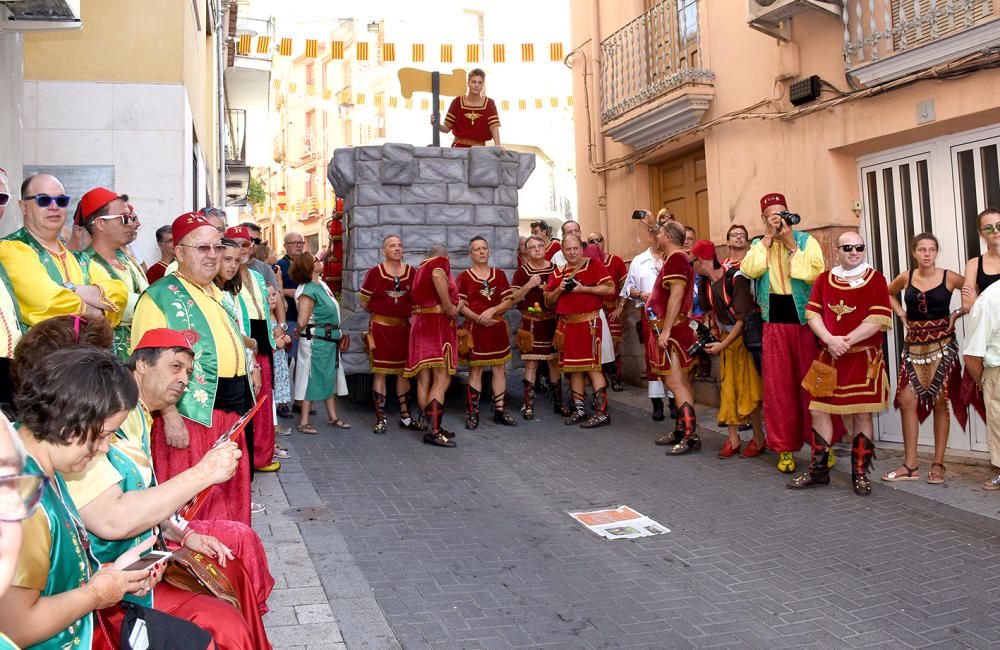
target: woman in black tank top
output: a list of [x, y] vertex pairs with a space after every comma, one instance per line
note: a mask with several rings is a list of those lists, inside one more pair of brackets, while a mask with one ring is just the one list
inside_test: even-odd
[[[910, 249], [917, 268], [898, 275], [889, 286], [890, 300], [893, 310], [906, 328], [894, 405], [901, 412], [904, 447], [904, 461], [902, 466], [881, 476], [884, 481], [902, 481], [919, 480], [917, 460], [917, 443], [919, 424], [934, 412], [935, 459], [927, 476], [927, 483], [943, 483], [946, 469], [943, 463], [950, 427], [949, 400], [964, 429], [967, 416], [967, 406], [961, 399], [961, 366], [958, 346], [954, 333], [955, 322], [961, 315], [961, 310], [950, 311], [952, 292], [963, 287], [964, 280], [958, 273], [937, 267], [938, 241], [932, 234], [922, 233], [914, 238]], [[897, 298], [902, 292], [903, 304]]]
[[980, 234], [986, 245], [986, 252], [978, 257], [971, 258], [966, 264], [964, 276], [964, 286], [962, 290], [962, 305], [963, 313], [969, 313], [976, 298], [989, 286], [1000, 279], [1000, 210], [993, 208], [988, 208], [979, 214], [977, 222]]

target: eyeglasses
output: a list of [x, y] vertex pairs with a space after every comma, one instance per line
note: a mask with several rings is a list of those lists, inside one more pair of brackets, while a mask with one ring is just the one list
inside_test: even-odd
[[7, 522], [17, 522], [26, 519], [32, 515], [41, 498], [48, 480], [46, 476], [34, 474], [19, 474], [0, 478], [0, 521]]
[[602, 237], [597, 237], [599, 238], [588, 239], [588, 243], [596, 245], [604, 242], [604, 238]]
[[844, 252], [853, 252], [851, 251], [863, 252], [867, 249], [865, 244], [847, 244], [838, 246], [839, 249]]
[[110, 220], [121, 219], [124, 226], [140, 221], [138, 215], [134, 214], [119, 214], [117, 215], [109, 215], [96, 217], [99, 219], [104, 220]]
[[733, 232], [729, 234], [729, 238], [743, 238], [743, 239], [747, 238], [747, 234], [742, 232]]
[[987, 234], [1000, 233], [1000, 222], [992, 224], [988, 224], [984, 226], [980, 229], [982, 233]]
[[71, 197], [67, 195], [52, 196], [45, 194], [35, 194], [37, 195], [27, 196], [21, 199], [25, 201], [34, 200], [39, 207], [46, 208], [54, 201], [59, 208], [66, 208], [69, 204]]
[[214, 252], [217, 254], [221, 254], [226, 247], [220, 243], [221, 244], [209, 245], [205, 244], [203, 245], [192, 245], [178, 244], [178, 246], [186, 247], [196, 249], [199, 254], [204, 255], [208, 255]]
[[917, 308], [920, 314], [927, 314], [928, 309], [925, 292], [919, 291], [917, 295]]
[[5, 192], [0, 192], [0, 207], [6, 206], [8, 203], [10, 198], [10, 194]]
[[303, 241], [289, 241], [291, 242], [286, 241], [285, 244], [288, 245], [303, 245], [306, 243]]
[[248, 241], [244, 240], [243, 242], [239, 243], [239, 247], [242, 248], [248, 249], [252, 247], [254, 245], [252, 241]]

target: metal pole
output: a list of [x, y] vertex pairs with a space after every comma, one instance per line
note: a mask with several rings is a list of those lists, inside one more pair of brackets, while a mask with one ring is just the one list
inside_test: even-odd
[[434, 70], [431, 74], [432, 96], [432, 109], [434, 118], [432, 138], [432, 146], [440, 147], [440, 131], [439, 129], [441, 116], [440, 115], [440, 73]]

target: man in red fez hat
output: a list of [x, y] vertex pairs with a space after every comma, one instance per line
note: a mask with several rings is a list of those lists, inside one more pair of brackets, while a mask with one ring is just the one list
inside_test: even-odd
[[131, 350], [131, 330], [133, 313], [139, 297], [148, 285], [141, 263], [133, 257], [127, 245], [133, 241], [140, 225], [138, 216], [134, 213], [126, 195], [119, 195], [105, 188], [95, 188], [84, 194], [79, 203], [74, 218], [75, 224], [86, 229], [91, 238], [91, 245], [85, 252], [112, 277], [121, 281], [128, 289], [128, 297], [121, 321], [115, 328], [113, 350], [122, 360], [127, 360]]
[[[185, 333], [195, 353], [190, 386], [175, 407], [163, 408], [153, 422], [152, 449], [157, 477], [161, 482], [181, 473], [199, 461], [219, 437], [250, 407], [261, 380], [252, 352], [244, 347], [242, 335], [234, 316], [223, 304], [221, 291], [214, 283], [221, 252], [221, 233], [199, 213], [186, 213], [173, 221], [172, 230], [178, 269], [151, 285], [138, 301], [133, 318], [132, 341], [135, 346], [149, 329], [168, 328]], [[247, 460], [242, 459], [235, 475], [205, 502], [202, 512], [205, 519], [225, 519], [250, 524], [250, 479], [253, 462], [253, 432], [249, 426], [245, 436], [240, 437], [240, 447]]]
[[23, 326], [30, 327], [50, 317], [62, 315], [105, 316], [114, 326], [119, 323], [127, 302], [127, 290], [122, 282], [114, 278], [87, 254], [71, 252], [60, 238], [70, 200], [58, 178], [47, 174], [29, 176], [23, 183], [19, 205], [24, 217], [24, 227], [0, 241], [0, 262], [6, 269], [16, 297]]
[[[9, 412], [13, 411], [13, 385], [10, 374], [10, 366], [15, 348], [23, 333], [16, 296], [5, 268], [0, 264], [0, 330], [2, 334], [0, 338], [0, 407], [6, 406]], [[10, 200], [10, 194], [7, 173], [0, 167], [0, 218], [3, 218], [4, 211]]]
[[826, 267], [819, 243], [809, 234], [795, 229], [799, 216], [788, 212], [786, 197], [779, 193], [768, 193], [760, 199], [761, 217], [765, 231], [764, 236], [755, 240], [740, 265], [741, 272], [756, 281], [757, 299], [764, 322], [762, 355], [764, 402], [763, 408], [767, 434], [766, 446], [779, 454], [777, 469], [790, 474], [795, 468], [793, 453], [801, 448], [805, 440], [812, 440], [811, 421], [808, 409], [809, 395], [799, 386], [818, 350], [816, 339], [806, 323], [806, 309], [813, 283]]

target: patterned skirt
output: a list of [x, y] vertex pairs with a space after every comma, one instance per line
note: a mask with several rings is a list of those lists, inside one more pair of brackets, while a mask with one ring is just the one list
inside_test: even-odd
[[910, 322], [904, 342], [899, 371], [894, 406], [899, 409], [899, 396], [906, 386], [912, 386], [918, 401], [918, 418], [921, 423], [933, 412], [934, 406], [942, 394], [950, 401], [957, 420], [964, 429], [967, 421], [967, 405], [962, 396], [962, 379], [959, 347], [953, 331], [949, 331], [949, 318], [935, 320]]

